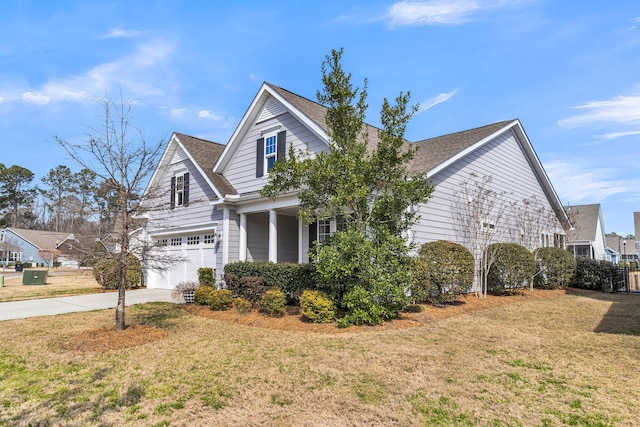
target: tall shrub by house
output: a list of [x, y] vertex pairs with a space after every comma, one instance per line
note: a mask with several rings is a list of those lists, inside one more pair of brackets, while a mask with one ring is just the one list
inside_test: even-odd
[[592, 260], [584, 257], [579, 257], [576, 262], [576, 270], [570, 285], [571, 287], [599, 291], [611, 291], [617, 283], [618, 275], [618, 267], [613, 263], [605, 261]]
[[423, 244], [419, 251], [419, 257], [427, 263], [430, 293], [425, 295], [428, 302], [435, 303], [445, 303], [450, 302], [467, 293], [471, 290], [473, 284], [475, 260], [471, 252], [461, 244], [440, 240]]
[[513, 292], [528, 285], [531, 278], [534, 275], [536, 266], [534, 255], [524, 247], [520, 245], [511, 243], [499, 243], [490, 246], [489, 250], [493, 249], [495, 245], [499, 245], [495, 260], [490, 267], [487, 278], [488, 291], [496, 293]]
[[[104, 289], [113, 290], [118, 289], [120, 282], [120, 277], [119, 272], [120, 264], [117, 259], [110, 258], [107, 258], [96, 261], [93, 270], [94, 276], [99, 285]], [[126, 288], [129, 289], [138, 287], [141, 283], [142, 273], [140, 262], [136, 257], [130, 255], [127, 262], [126, 277]]]
[[567, 251], [561, 248], [549, 247], [539, 249], [536, 253], [536, 263], [537, 273], [534, 278], [534, 286], [538, 288], [551, 289], [561, 289], [570, 285], [572, 279], [576, 272], [576, 259]]

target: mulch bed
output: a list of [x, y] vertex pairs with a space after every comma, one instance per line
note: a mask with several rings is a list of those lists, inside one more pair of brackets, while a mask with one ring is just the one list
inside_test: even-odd
[[75, 352], [99, 352], [113, 350], [117, 350], [141, 345], [164, 338], [167, 333], [162, 329], [147, 325], [133, 325], [127, 326], [124, 330], [116, 331], [112, 328], [104, 328], [96, 330], [85, 331], [78, 335], [69, 339], [64, 343], [63, 347], [67, 350]]

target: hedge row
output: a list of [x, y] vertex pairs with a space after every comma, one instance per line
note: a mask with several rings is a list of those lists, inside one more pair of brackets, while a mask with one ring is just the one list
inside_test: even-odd
[[583, 289], [610, 292], [617, 289], [618, 272], [619, 270], [618, 266], [610, 262], [593, 260], [585, 258], [578, 258], [576, 265], [576, 271], [569, 286]]

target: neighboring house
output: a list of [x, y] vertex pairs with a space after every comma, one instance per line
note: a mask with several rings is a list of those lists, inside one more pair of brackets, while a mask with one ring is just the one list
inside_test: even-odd
[[640, 260], [640, 212], [634, 212], [634, 222], [635, 242], [634, 241], [636, 252]]
[[[267, 182], [269, 169], [290, 148], [309, 156], [328, 149], [330, 142], [325, 122], [326, 107], [276, 86], [264, 82], [227, 144], [223, 145], [178, 133], [173, 134], [147, 188], [147, 194], [161, 189], [168, 207], [164, 212], [150, 211], [147, 220], [137, 237], [153, 243], [157, 250], [183, 260], [166, 271], [147, 270], [147, 286], [151, 288], [174, 288], [178, 282], [196, 280], [198, 267], [215, 267], [219, 279], [226, 264], [240, 260], [266, 260], [276, 262], [308, 262], [308, 250], [315, 241], [321, 241], [340, 227], [337, 220], [329, 220], [307, 224], [296, 217], [299, 203], [295, 193], [284, 195], [275, 200], [261, 198], [260, 191]], [[495, 189], [506, 192], [511, 202], [537, 196], [555, 215], [555, 224], [543, 233], [547, 242], [562, 242], [568, 221], [561, 204], [519, 121], [512, 120], [414, 143], [418, 151], [410, 167], [411, 172], [426, 172], [429, 180], [435, 185], [435, 190], [427, 205], [413, 206], [422, 217], [409, 234], [416, 244], [442, 239], [465, 243], [452, 218], [452, 198], [461, 182], [469, 178], [470, 173], [492, 176]], [[369, 146], [378, 143], [378, 129], [368, 126]], [[519, 234], [512, 220], [506, 223], [513, 235]]]
[[596, 260], [607, 260], [604, 222], [600, 204], [568, 206], [565, 209], [570, 220], [573, 226], [567, 237], [567, 250], [575, 255], [575, 257], [583, 257]]
[[606, 235], [606, 240], [607, 248], [606, 246], [607, 260], [617, 264], [622, 261], [629, 263], [635, 262], [637, 264], [639, 259], [635, 239], [627, 239], [622, 236], [620, 236], [613, 234], [615, 235]]
[[10, 245], [15, 249], [8, 253], [8, 259], [3, 260], [6, 262], [30, 262], [34, 264], [40, 263], [47, 265], [51, 265], [52, 259], [41, 256], [40, 250], [57, 250], [61, 253], [56, 259], [62, 266], [77, 267], [79, 264], [77, 260], [82, 251], [80, 242], [73, 234], [67, 233], [11, 228], [6, 228], [0, 231], [0, 242]]

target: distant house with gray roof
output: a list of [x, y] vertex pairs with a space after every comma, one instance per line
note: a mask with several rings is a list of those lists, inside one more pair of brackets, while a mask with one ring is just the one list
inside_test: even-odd
[[0, 243], [11, 248], [2, 261], [5, 265], [9, 263], [22, 262], [29, 262], [34, 264], [51, 265], [52, 259], [49, 257], [43, 257], [40, 250], [57, 250], [61, 254], [55, 259], [65, 266], [74, 267], [78, 267], [78, 253], [83, 252], [81, 242], [72, 233], [47, 231], [13, 228], [0, 229]]
[[[226, 265], [236, 261], [309, 262], [309, 249], [335, 232], [340, 226], [340, 218], [320, 218], [309, 224], [297, 217], [299, 201], [296, 193], [282, 195], [275, 200], [263, 198], [260, 192], [269, 179], [269, 170], [278, 159], [286, 155], [291, 148], [304, 157], [328, 150], [331, 143], [330, 132], [325, 122], [326, 107], [280, 87], [264, 82], [227, 143], [221, 144], [176, 132], [172, 135], [149, 184], [148, 191], [164, 193], [167, 210], [150, 210], [145, 224], [136, 236], [171, 258], [184, 260], [164, 271], [147, 270], [145, 283], [151, 288], [174, 288], [180, 282], [197, 280], [197, 268], [214, 266], [220, 279]], [[564, 241], [564, 230], [570, 223], [557, 195], [519, 120], [513, 119], [443, 136], [405, 143], [405, 148], [414, 147], [417, 151], [408, 169], [415, 176], [425, 176], [436, 188], [427, 204], [411, 207], [421, 217], [406, 237], [418, 245], [435, 240], [448, 240], [470, 246], [453, 215], [456, 191], [472, 176], [491, 176], [491, 190], [506, 194], [510, 203], [534, 197], [542, 202], [553, 218], [553, 223], [543, 230], [540, 239], [542, 246]], [[512, 214], [497, 228], [505, 228], [497, 233], [494, 224], [487, 223], [486, 234], [505, 236], [509, 241], [518, 242], [523, 231]], [[366, 125], [368, 148], [373, 149], [379, 142], [378, 127]]]
[[607, 260], [606, 249], [605, 229], [601, 206], [600, 204], [588, 204], [564, 207], [572, 224], [572, 228], [568, 234], [567, 239], [567, 249], [577, 257], [583, 257], [596, 260]]

